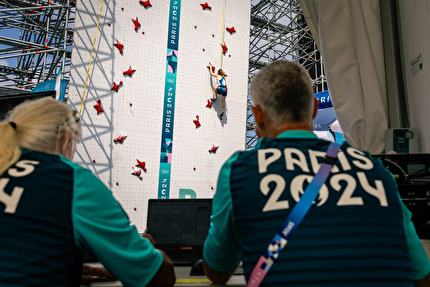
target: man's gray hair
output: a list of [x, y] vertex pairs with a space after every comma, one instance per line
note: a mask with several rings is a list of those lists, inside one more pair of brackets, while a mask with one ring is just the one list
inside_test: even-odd
[[260, 106], [274, 124], [308, 122], [312, 123], [313, 103], [313, 91], [310, 77], [306, 69], [299, 64], [287, 61], [276, 61], [262, 68], [254, 77], [251, 83], [250, 92], [253, 106]]

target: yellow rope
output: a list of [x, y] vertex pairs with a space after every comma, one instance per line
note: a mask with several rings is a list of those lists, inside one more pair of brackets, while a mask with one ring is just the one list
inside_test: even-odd
[[223, 44], [224, 28], [224, 23], [225, 7], [225, 0], [223, 2], [223, 10], [222, 25], [221, 42], [220, 60], [219, 64], [220, 66], [221, 69], [222, 67], [222, 63], [223, 47], [222, 49]]
[[80, 109], [78, 118], [80, 119], [82, 110], [83, 103], [84, 101], [85, 93], [87, 85], [89, 75], [90, 71], [91, 64], [93, 56], [94, 49], [97, 36], [97, 34], [99, 26], [104, 0], [102, 0], [101, 5], [101, 6], [98, 18], [96, 30], [94, 39], [91, 54], [89, 64], [87, 72], [86, 79], [84, 87]]

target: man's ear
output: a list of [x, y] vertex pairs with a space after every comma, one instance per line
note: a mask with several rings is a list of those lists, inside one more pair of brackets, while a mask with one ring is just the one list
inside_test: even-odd
[[264, 113], [260, 106], [251, 106], [251, 108], [253, 112], [256, 125], [255, 127], [255, 131], [258, 138], [265, 137], [267, 137], [266, 129], [265, 124], [265, 118]]
[[317, 98], [315, 96], [314, 98], [314, 108], [313, 110], [312, 119], [315, 119], [316, 116], [318, 111], [319, 102]]
[[260, 106], [251, 106], [252, 111], [254, 115], [255, 121], [257, 123], [261, 123], [263, 120], [262, 111]]

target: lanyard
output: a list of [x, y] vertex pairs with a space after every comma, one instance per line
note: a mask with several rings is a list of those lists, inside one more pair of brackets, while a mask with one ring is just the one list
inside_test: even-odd
[[332, 142], [329, 146], [324, 160], [321, 164], [317, 173], [307, 187], [304, 193], [273, 238], [266, 251], [260, 258], [252, 272], [248, 282], [247, 287], [258, 287], [275, 261], [279, 256], [280, 251], [285, 247], [292, 233], [293, 233], [309, 210], [319, 191], [326, 180], [337, 157], [337, 154], [341, 146], [341, 145]]

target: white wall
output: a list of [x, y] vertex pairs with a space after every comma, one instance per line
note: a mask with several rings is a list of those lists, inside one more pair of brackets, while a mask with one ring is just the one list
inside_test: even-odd
[[[430, 1], [418, 0], [411, 1], [399, 0], [399, 8], [401, 28], [401, 42], [403, 46], [404, 68], [405, 73], [409, 120], [410, 120], [410, 128], [417, 129], [419, 138], [419, 153], [430, 153], [430, 98], [429, 94], [430, 86], [430, 12]], [[422, 68], [413, 73], [411, 62], [421, 54], [423, 64]]]
[[[166, 74], [170, 1], [151, 1], [152, 7], [145, 8], [136, 1], [104, 0], [90, 73], [86, 82], [86, 77], [100, 9], [101, 0], [89, 1], [78, 1], [77, 8], [68, 101], [79, 111], [84, 94], [81, 117], [83, 129], [83, 138], [77, 149], [76, 162], [91, 169], [113, 192], [139, 230], [143, 230], [146, 225], [147, 200], [158, 196], [160, 164], [161, 136], [163, 125], [163, 111]], [[173, 147], [172, 152], [170, 198], [179, 198], [180, 189], [192, 189], [198, 198], [212, 197], [216, 188], [217, 175], [222, 164], [235, 150], [244, 149], [245, 142], [250, 6], [249, 1], [207, 1], [212, 10], [203, 10], [199, 1], [181, 0], [178, 59], [174, 116]], [[221, 111], [221, 99], [217, 100], [212, 109], [206, 108], [207, 100], [212, 97], [211, 78], [207, 69], [208, 61], [220, 68], [220, 50], [221, 36], [229, 49], [222, 59], [222, 68], [228, 75], [227, 79], [228, 89], [226, 114], [221, 121], [218, 116]], [[142, 172], [142, 180], [131, 173], [137, 159], [146, 163], [147, 172]], [[121, 133], [128, 135], [122, 144], [112, 142]], [[94, 106], [99, 98], [104, 112], [97, 115]], [[114, 45], [116, 39], [125, 46], [122, 56]], [[110, 90], [114, 82], [124, 81], [118, 92]], [[122, 75], [130, 66], [137, 71], [131, 77]], [[142, 25], [136, 33], [132, 20], [137, 18]], [[235, 26], [236, 33], [231, 35], [225, 31], [225, 27]], [[194, 123], [197, 114], [200, 118], [201, 127], [196, 129]], [[220, 148], [214, 155], [208, 152], [214, 144]]]

